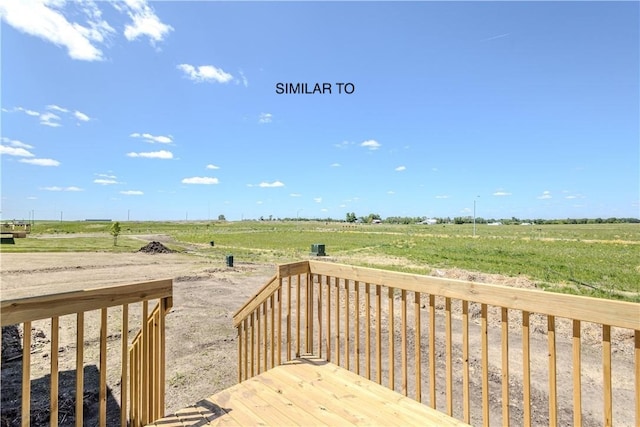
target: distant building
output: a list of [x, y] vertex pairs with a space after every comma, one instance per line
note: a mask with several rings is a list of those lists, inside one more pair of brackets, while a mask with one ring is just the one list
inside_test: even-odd
[[495, 226], [499, 226], [503, 225], [502, 222], [498, 221], [496, 222], [489, 223], [486, 225]]
[[435, 219], [426, 219], [422, 221], [421, 220], [420, 224], [432, 225], [437, 224], [437, 220]]

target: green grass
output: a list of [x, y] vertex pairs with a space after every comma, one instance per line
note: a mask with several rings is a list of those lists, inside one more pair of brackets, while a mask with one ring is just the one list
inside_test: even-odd
[[[142, 242], [126, 237], [135, 234], [168, 234], [177, 241], [176, 249], [188, 247], [202, 255], [223, 259], [224, 255], [232, 253], [238, 261], [285, 263], [307, 257], [312, 243], [325, 243], [328, 255], [348, 257], [361, 265], [367, 265], [366, 257], [395, 257], [403, 259], [415, 267], [380, 265], [371, 266], [426, 274], [434, 268], [454, 268], [513, 276], [523, 274], [551, 290], [612, 298], [621, 297], [640, 303], [640, 224], [576, 224], [528, 226], [499, 226], [477, 225], [475, 239], [472, 225], [361, 225], [349, 226], [343, 223], [254, 221], [230, 222], [122, 222], [122, 233], [115, 248], [108, 233], [111, 223], [77, 222], [37, 222], [28, 239], [16, 239], [16, 245], [2, 245], [1, 252], [87, 251], [132, 252], [143, 246]], [[53, 233], [68, 235], [91, 233], [91, 237], [79, 237], [59, 239], [36, 239], [37, 235]]]

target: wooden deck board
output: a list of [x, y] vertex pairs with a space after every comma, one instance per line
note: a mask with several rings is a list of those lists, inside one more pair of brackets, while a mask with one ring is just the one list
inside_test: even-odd
[[386, 425], [465, 426], [462, 422], [344, 369], [322, 360], [310, 358], [301, 358], [270, 370], [216, 394], [176, 413], [156, 421], [153, 425], [162, 427], [228, 425]]

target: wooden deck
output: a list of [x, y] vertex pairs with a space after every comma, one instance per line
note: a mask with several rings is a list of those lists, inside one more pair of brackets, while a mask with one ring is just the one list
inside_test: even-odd
[[277, 367], [245, 381], [155, 422], [150, 425], [167, 427], [171, 426], [246, 425], [306, 426], [311, 425], [382, 425], [463, 426], [467, 425], [427, 406], [328, 362], [313, 358], [300, 358]]

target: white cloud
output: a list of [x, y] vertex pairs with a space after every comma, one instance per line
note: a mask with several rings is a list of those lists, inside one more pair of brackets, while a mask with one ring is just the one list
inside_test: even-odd
[[22, 108], [23, 107], [18, 107], [18, 110], [23, 112], [28, 115], [31, 116], [37, 117], [40, 116], [40, 113], [36, 111]]
[[[20, 31], [65, 48], [72, 59], [89, 61], [104, 60], [103, 52], [95, 45], [105, 41], [115, 30], [105, 21], [101, 19], [101, 14], [93, 1], [85, 1], [80, 8], [85, 16], [86, 24], [82, 25], [77, 22], [70, 22], [62, 11], [65, 1], [47, 1], [39, 0], [35, 1], [0, 1], [0, 16], [10, 25]], [[66, 14], [70, 17], [76, 18], [80, 16], [76, 8], [73, 12]]]
[[173, 31], [173, 27], [160, 21], [159, 17], [155, 13], [151, 7], [147, 4], [146, 0], [125, 0], [126, 7], [120, 7], [120, 10], [125, 10], [133, 22], [125, 26], [124, 34], [127, 40], [131, 41], [143, 36], [149, 37], [152, 45], [156, 42], [163, 41], [169, 32]]
[[65, 191], [68, 192], [79, 192], [84, 190], [80, 188], [75, 186], [64, 187], [54, 186], [47, 186], [49, 187], [44, 187], [40, 190], [59, 192]]
[[0, 145], [0, 154], [5, 155], [24, 157], [34, 157], [34, 154], [23, 148], [19, 147], [11, 147], [3, 145]]
[[208, 164], [206, 167], [206, 169], [216, 170], [219, 169], [219, 166], [211, 164]]
[[313, 202], [320, 203], [322, 202], [322, 197], [317, 197], [313, 199], [315, 201]]
[[359, 145], [362, 147], [368, 148], [370, 150], [376, 150], [381, 147], [381, 144], [374, 140], [368, 140], [363, 142]]
[[129, 157], [136, 158], [138, 157], [145, 158], [170, 159], [174, 158], [173, 157], [173, 153], [165, 150], [161, 150], [154, 152], [142, 152], [138, 153], [132, 152], [125, 154]]
[[272, 121], [272, 117], [273, 117], [271, 113], [261, 113], [258, 120], [260, 124], [261, 123], [271, 123]]
[[347, 141], [343, 141], [342, 143], [334, 144], [335, 147], [340, 149], [344, 149], [348, 147], [349, 145], [353, 145], [355, 143]]
[[537, 197], [539, 199], [551, 199], [552, 197], [550, 191], [543, 191], [543, 194]]
[[18, 140], [12, 140], [8, 138], [2, 136], [1, 141], [6, 143], [14, 147], [22, 148], [26, 149], [30, 149], [34, 148], [33, 146], [29, 145]]
[[[1, 109], [2, 111], [7, 113], [22, 112], [30, 116], [36, 117], [41, 116], [39, 112], [21, 107], [14, 107], [11, 109], [3, 108]], [[2, 10], [1, 7], [3, 6], [0, 6], [0, 11]], [[0, 15], [1, 17], [1, 12]]]
[[494, 191], [493, 196], [509, 196], [513, 193], [506, 192], [501, 190], [499, 190], [495, 192]]
[[101, 46], [111, 44], [110, 40], [117, 32], [102, 16], [102, 11], [97, 4], [109, 4], [119, 12], [127, 14], [131, 20], [124, 28], [124, 36], [130, 41], [142, 37], [148, 37], [153, 45], [157, 42], [162, 41], [173, 28], [162, 22], [145, 0], [128, 0], [116, 2], [97, 2], [93, 0], [85, 0], [72, 2], [63, 0], [45, 0], [15, 1], [0, 1], [0, 16], [10, 25], [18, 30], [64, 48], [72, 59], [87, 61], [98, 61], [106, 59]]
[[448, 195], [436, 195], [435, 198], [438, 199], [447, 199], [451, 197]]
[[174, 142], [171, 135], [167, 136], [159, 135], [160, 136], [155, 136], [151, 134], [147, 133], [140, 134], [136, 132], [129, 135], [130, 137], [139, 138], [145, 139], [144, 140], [149, 143], [157, 143], [168, 144]]
[[286, 185], [280, 181], [275, 181], [271, 183], [265, 182], [261, 182], [258, 186], [262, 188], [270, 188], [283, 187]]
[[391, 190], [386, 192], [388, 193], [386, 194], [393, 195], [395, 194], [395, 192]]
[[34, 159], [21, 159], [20, 162], [40, 166], [59, 166], [60, 162], [56, 160], [52, 159], [44, 158], [36, 158]]
[[108, 178], [97, 178], [99, 179], [94, 179], [93, 183], [103, 185], [110, 185], [119, 184], [119, 182], [117, 180]]
[[83, 121], [85, 122], [90, 120], [89, 116], [81, 112], [76, 110], [74, 113], [74, 115], [78, 120]]
[[39, 117], [41, 125], [52, 127], [58, 127], [62, 126], [62, 117], [58, 114], [61, 114], [67, 117], [73, 117], [77, 120], [84, 122], [90, 121], [92, 119], [86, 114], [77, 110], [76, 109], [73, 113], [68, 109], [55, 104], [50, 104], [45, 107], [47, 111], [43, 112], [43, 113], [18, 106], [11, 109], [7, 109], [3, 108], [2, 111], [11, 113], [19, 111], [33, 117]]
[[249, 83], [243, 72], [244, 71], [239, 71], [241, 83], [245, 86], [243, 87], [248, 87]]
[[289, 193], [290, 197], [301, 197], [301, 194], [297, 193], [290, 193], [290, 195]]
[[67, 109], [54, 104], [50, 104], [52, 105], [47, 105], [47, 109], [64, 113], [68, 113], [70, 111]]
[[206, 65], [194, 67], [193, 65], [187, 64], [181, 64], [176, 67], [184, 72], [189, 79], [196, 82], [206, 82], [215, 81], [219, 83], [227, 83], [234, 78], [231, 74], [227, 73], [221, 69], [211, 65]]
[[404, 166], [399, 166], [395, 168], [395, 171], [405, 171], [406, 169], [406, 167]]
[[128, 190], [124, 191], [120, 191], [120, 194], [131, 196], [141, 195], [145, 194], [141, 191], [137, 190]]
[[212, 177], [192, 177], [188, 178], [184, 178], [181, 182], [184, 184], [200, 184], [207, 185], [218, 184], [219, 182], [218, 178]]
[[50, 112], [48, 112], [40, 114], [40, 124], [52, 127], [58, 127], [62, 125], [57, 121], [60, 121], [60, 116]]
[[329, 166], [334, 167], [339, 167], [342, 165], [339, 163], [333, 163]]
[[110, 179], [114, 179], [114, 181], [117, 177], [115, 175], [103, 174], [95, 174], [95, 175], [100, 177]]

